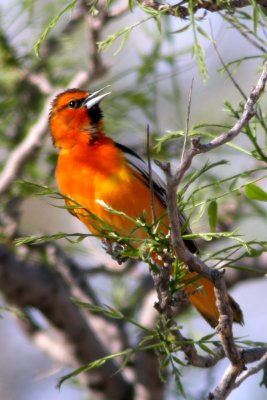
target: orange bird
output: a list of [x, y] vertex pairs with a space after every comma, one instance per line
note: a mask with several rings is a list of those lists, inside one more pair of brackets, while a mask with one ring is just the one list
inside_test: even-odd
[[[145, 161], [130, 149], [121, 144], [115, 142], [104, 133], [103, 126], [103, 116], [99, 104], [109, 93], [102, 93], [105, 88], [92, 93], [77, 89], [70, 89], [58, 95], [53, 101], [50, 116], [50, 128], [54, 145], [59, 149], [59, 154], [56, 172], [56, 176], [59, 188], [62, 194], [72, 200], [65, 200], [68, 205], [78, 204], [82, 207], [71, 207], [70, 211], [83, 222], [92, 233], [99, 233], [103, 226], [93, 215], [103, 221], [120, 235], [141, 239], [146, 237], [145, 231], [140, 229], [134, 229], [134, 220], [146, 214], [147, 223], [152, 223], [151, 197], [148, 167]], [[206, 278], [200, 277], [197, 281], [198, 291], [195, 284], [188, 284], [185, 289], [190, 301], [202, 315], [213, 327], [217, 326], [219, 314], [217, 309], [213, 283]], [[153, 170], [152, 175], [154, 190], [156, 216], [166, 215], [162, 220], [160, 228], [165, 235], [168, 231], [168, 220], [166, 214], [166, 191], [165, 184]], [[232, 308], [235, 322], [243, 323], [242, 312], [238, 304], [229, 295], [229, 300]], [[186, 245], [191, 251], [197, 252], [195, 242], [187, 240]], [[103, 202], [122, 213], [112, 213], [103, 206]], [[191, 272], [185, 277], [190, 279], [197, 275]], [[124, 213], [130, 216], [133, 220], [125, 217]], [[185, 221], [181, 213], [181, 222]]]

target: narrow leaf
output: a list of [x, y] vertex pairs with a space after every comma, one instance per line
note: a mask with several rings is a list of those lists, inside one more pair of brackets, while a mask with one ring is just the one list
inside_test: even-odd
[[107, 360], [103, 359], [96, 360], [96, 361], [89, 364], [81, 367], [75, 370], [70, 373], [65, 375], [61, 378], [60, 379], [57, 385], [57, 388], [60, 389], [62, 385], [65, 381], [78, 375], [82, 373], [82, 372], [86, 372], [92, 369], [98, 368], [105, 364]]
[[174, 34], [183, 32], [187, 30], [191, 27], [191, 24], [188, 24], [186, 25], [182, 28], [172, 32], [170, 33]]
[[218, 209], [217, 202], [218, 201], [215, 200], [211, 201], [209, 206], [208, 209], [208, 213], [210, 229], [211, 232], [215, 232], [216, 230], [217, 219], [218, 213]]
[[197, 31], [203, 36], [211, 42], [213, 43], [214, 42], [213, 40], [204, 29], [199, 26], [197, 26]]
[[201, 338], [201, 342], [205, 342], [210, 340], [211, 339], [215, 336], [215, 333], [211, 333], [211, 334], [206, 335]]
[[60, 11], [49, 23], [44, 30], [40, 37], [34, 45], [34, 51], [36, 56], [39, 57], [39, 50], [41, 45], [44, 41], [46, 38], [48, 34], [54, 27], [62, 16], [63, 15], [69, 10], [71, 10], [75, 5], [77, 1], [78, 0], [72, 0], [69, 4]]
[[204, 47], [197, 42], [193, 44], [193, 53], [196, 57], [200, 74], [203, 80], [206, 81], [208, 77], [208, 73], [206, 65], [206, 59]]
[[156, 24], [158, 29], [159, 33], [162, 33], [162, 27], [161, 20], [161, 16], [159, 13], [159, 15], [155, 17]]
[[61, 385], [67, 380], [80, 374], [80, 373], [89, 371], [100, 367], [107, 362], [107, 361], [118, 357], [125, 356], [134, 352], [134, 350], [130, 348], [128, 348], [120, 352], [109, 355], [106, 356], [90, 363], [86, 365], [80, 367], [76, 369], [70, 373], [66, 375], [61, 378], [60, 379], [57, 385], [58, 389], [60, 389]]
[[247, 198], [265, 202], [267, 202], [267, 192], [266, 192], [258, 186], [252, 183], [250, 183], [245, 186], [245, 194]]
[[124, 47], [129, 38], [131, 31], [132, 30], [127, 30], [124, 35], [119, 46], [117, 50], [115, 51], [114, 56], [118, 55], [118, 53], [120, 53]]
[[134, 0], [128, 0], [128, 3], [130, 11], [133, 12], [134, 4]]
[[201, 349], [205, 352], [209, 354], [214, 355], [213, 351], [207, 346], [202, 342], [199, 342], [198, 344]]
[[259, 22], [259, 18], [260, 16], [258, 7], [256, 3], [256, 2], [253, 1], [254, 5], [253, 10], [253, 30], [256, 35], [257, 31], [257, 30]]

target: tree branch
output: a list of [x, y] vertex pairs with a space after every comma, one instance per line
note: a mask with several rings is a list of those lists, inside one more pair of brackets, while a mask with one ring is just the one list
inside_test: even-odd
[[[84, 317], [80, 309], [70, 299], [70, 293], [68, 287], [60, 277], [53, 270], [41, 265], [33, 265], [28, 262], [21, 260], [10, 252], [5, 246], [0, 245], [0, 288], [8, 300], [22, 308], [29, 306], [35, 307], [41, 311], [64, 336], [69, 344], [71, 357], [76, 365], [86, 364], [106, 355], [106, 350], [100, 342], [98, 336]], [[96, 399], [128, 400], [132, 398], [131, 386], [118, 370], [118, 366], [112, 361], [109, 361], [99, 368], [86, 373], [86, 377], [87, 385], [94, 394]]]
[[[192, 139], [190, 148], [181, 161], [179, 168], [172, 174], [170, 164], [160, 164], [166, 175], [167, 182], [168, 209], [170, 225], [172, 246], [179, 260], [187, 265], [190, 271], [193, 271], [205, 277], [214, 283], [215, 292], [219, 314], [219, 322], [216, 329], [221, 341], [224, 353], [230, 361], [230, 365], [221, 382], [215, 390], [211, 398], [218, 399], [226, 398], [233, 388], [237, 377], [244, 368], [244, 359], [235, 346], [232, 329], [233, 315], [228, 299], [228, 295], [224, 279], [222, 273], [209, 267], [200, 259], [196, 255], [191, 253], [185, 245], [181, 233], [181, 227], [177, 203], [176, 194], [180, 183], [184, 175], [191, 165], [193, 159], [196, 155], [213, 150], [234, 139], [242, 130], [255, 114], [255, 105], [264, 90], [267, 79], [267, 61], [263, 66], [263, 71], [255, 87], [251, 92], [245, 104], [243, 113], [232, 129], [216, 138], [206, 144], [200, 144], [200, 138]], [[192, 357], [195, 353], [194, 349], [190, 346], [190, 350], [181, 347], [187, 356]], [[181, 336], [180, 332], [176, 329], [178, 336]], [[158, 298], [161, 299], [161, 293]]]
[[[23, 140], [10, 154], [5, 166], [0, 176], [0, 195], [6, 193], [15, 179], [19, 176], [28, 159], [32, 157], [41, 146], [44, 137], [48, 130], [48, 118], [51, 100], [61, 89], [59, 88], [52, 90], [50, 83], [42, 74], [27, 73], [27, 71], [22, 74], [27, 77], [27, 79], [35, 85], [44, 93], [50, 94], [37, 121]], [[88, 12], [88, 5], [82, 0], [76, 8], [71, 20], [62, 30], [62, 34], [66, 34], [73, 30], [83, 17], [85, 18], [87, 24], [88, 38], [88, 42], [90, 46], [88, 70], [85, 72], [80, 72], [69, 82], [68, 87], [78, 87], [82, 86], [90, 80], [91, 82], [103, 75], [106, 71], [106, 67], [103, 62], [102, 56], [98, 51], [97, 43], [98, 43], [103, 26], [110, 20], [106, 10], [105, 1], [101, 1], [99, 7], [100, 11], [97, 17], [92, 17]], [[55, 46], [58, 45], [57, 40], [52, 39], [47, 41], [45, 46], [42, 47], [41, 52], [42, 59], [46, 58], [50, 52], [55, 50]]]
[[[216, 12], [224, 10], [233, 10], [237, 8], [242, 8], [251, 5], [251, 2], [248, 0], [229, 0], [231, 1], [224, 0], [215, 2], [206, 0], [198, 0], [194, 2], [193, 12], [195, 13], [200, 10], [203, 10], [211, 12]], [[166, 15], [169, 15], [186, 19], [190, 14], [189, 6], [180, 5], [185, 2], [179, 2], [178, 4], [172, 5], [166, 3], [162, 3], [152, 0], [138, 0], [138, 3], [144, 7], [151, 8], [160, 12], [162, 12]], [[267, 7], [267, 0], [258, 0], [255, 2], [263, 7]]]
[[247, 378], [257, 373], [261, 370], [267, 367], [267, 350], [262, 356], [260, 359], [258, 364], [257, 365], [257, 366], [250, 368], [246, 370], [241, 374], [239, 378], [235, 383], [234, 388], [236, 388], [240, 386]]
[[[22, 170], [29, 158], [33, 157], [41, 146], [44, 138], [48, 132], [48, 119], [51, 101], [59, 90], [60, 89], [55, 89], [48, 98], [38, 119], [22, 142], [11, 152], [3, 170], [0, 176], [0, 195], [3, 195], [10, 187], [14, 181], [20, 174]], [[70, 83], [71, 88], [72, 87], [82, 86], [88, 79], [88, 74], [85, 72], [80, 72], [74, 77]]]

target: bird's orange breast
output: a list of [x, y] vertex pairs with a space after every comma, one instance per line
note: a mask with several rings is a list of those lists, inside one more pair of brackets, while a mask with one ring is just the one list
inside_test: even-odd
[[[134, 224], [133, 220], [145, 214], [148, 222], [151, 223], [152, 219], [151, 204], [151, 194], [149, 189], [136, 173], [131, 168], [120, 152], [113, 143], [108, 141], [103, 143], [98, 143], [91, 145], [78, 144], [71, 149], [61, 150], [59, 157], [57, 169], [57, 176], [58, 184], [62, 193], [75, 201], [112, 227], [112, 230], [117, 232], [121, 235], [127, 235], [131, 234], [136, 237], [144, 237], [145, 233], [141, 228], [133, 233]], [[78, 218], [86, 225], [91, 232], [96, 233], [100, 229], [105, 227], [98, 222], [85, 210], [77, 209], [73, 211]], [[156, 212], [157, 216], [162, 215], [165, 210], [164, 206], [156, 197], [155, 202]], [[116, 214], [106, 210], [101, 201], [115, 209], [128, 215], [131, 219], [124, 216]]]

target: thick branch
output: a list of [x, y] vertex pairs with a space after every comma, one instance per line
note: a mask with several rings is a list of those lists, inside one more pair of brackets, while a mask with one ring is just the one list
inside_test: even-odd
[[266, 368], [267, 364], [267, 351], [266, 351], [259, 360], [259, 363], [254, 367], [248, 369], [244, 371], [236, 382], [234, 386], [235, 388], [239, 386], [249, 377], [257, 373], [261, 370], [265, 368]]
[[[235, 345], [232, 330], [233, 314], [228, 299], [228, 295], [224, 279], [220, 272], [209, 267], [200, 259], [196, 255], [191, 253], [185, 245], [181, 233], [181, 227], [176, 196], [178, 186], [184, 175], [191, 165], [193, 158], [199, 154], [210, 151], [234, 139], [242, 130], [255, 114], [255, 105], [264, 90], [267, 79], [267, 61], [263, 66], [263, 70], [256, 86], [252, 91], [245, 104], [243, 113], [232, 129], [206, 144], [201, 144], [199, 138], [192, 140], [191, 147], [183, 158], [179, 167], [172, 175], [169, 163], [162, 166], [166, 174], [167, 180], [168, 209], [171, 233], [171, 239], [174, 250], [179, 260], [185, 263], [190, 270], [200, 274], [213, 282], [219, 314], [219, 323], [216, 330], [219, 335], [223, 348], [224, 353], [231, 363], [222, 380], [212, 395], [214, 399], [221, 399], [226, 398], [233, 388], [237, 377], [244, 367], [244, 359], [240, 354]], [[182, 347], [186, 355], [195, 358], [195, 350], [190, 347], [188, 354], [188, 349]], [[179, 330], [176, 334], [180, 335]]]
[[[168, 324], [171, 332], [176, 338], [178, 343], [180, 343], [180, 348], [184, 353], [190, 365], [200, 368], [210, 368], [217, 364], [218, 361], [226, 357], [231, 357], [226, 352], [231, 345], [215, 347], [212, 351], [213, 355], [199, 355], [194, 344], [189, 340], [183, 336], [176, 323], [173, 318], [176, 316], [176, 301], [179, 305], [183, 300], [182, 295], [177, 297], [172, 296], [169, 289], [170, 272], [166, 265], [164, 266], [160, 272], [160, 274], [152, 273], [153, 278], [159, 301], [155, 306], [158, 311], [166, 316], [169, 320]], [[244, 364], [253, 362], [259, 360], [265, 355], [267, 348], [252, 348], [247, 350], [236, 350], [236, 358], [244, 363]], [[218, 296], [222, 296], [220, 292]], [[223, 342], [226, 339], [222, 339]]]
[[[48, 319], [56, 327], [62, 332], [67, 340], [71, 349], [72, 356], [75, 361], [76, 365], [86, 364], [106, 355], [105, 350], [88, 322], [84, 318], [80, 310], [70, 299], [70, 293], [68, 288], [61, 278], [49, 268], [43, 266], [33, 265], [20, 260], [15, 256], [4, 246], [0, 246], [0, 288], [10, 302], [12, 302], [22, 308], [29, 306], [38, 308]], [[111, 399], [115, 400], [120, 399], [126, 400], [131, 399], [131, 387], [124, 379], [115, 363], [109, 361], [100, 368], [90, 371], [87, 375], [87, 380], [88, 386], [94, 393], [96, 399]]]
[[[59, 91], [58, 89], [53, 91], [53, 92], [47, 100], [37, 122], [33, 125], [28, 134], [22, 142], [11, 152], [3, 170], [0, 176], [0, 195], [5, 193], [13, 182], [19, 175], [29, 158], [33, 157], [42, 144], [43, 139], [48, 133], [48, 119], [50, 104], [54, 96]], [[88, 74], [85, 72], [79, 72], [70, 83], [71, 88], [72, 87], [82, 86], [88, 79]]]
[[[40, 148], [42, 141], [48, 130], [48, 116], [51, 101], [55, 94], [59, 92], [59, 88], [52, 90], [50, 84], [42, 74], [34, 74], [26, 71], [22, 74], [30, 81], [39, 87], [42, 92], [50, 94], [40, 115], [37, 121], [29, 131], [28, 135], [25, 138], [11, 153], [0, 176], [0, 195], [5, 193], [13, 182], [18, 176], [29, 158], [36, 154], [36, 150]], [[102, 76], [106, 71], [106, 67], [103, 62], [101, 54], [98, 51], [97, 43], [100, 39], [101, 32], [104, 26], [112, 16], [107, 13], [106, 8], [106, 2], [101, 0], [99, 7], [99, 13], [97, 17], [92, 17], [88, 12], [88, 7], [85, 2], [81, 1], [75, 11], [70, 22], [63, 29], [62, 34], [70, 33], [73, 29], [80, 21], [83, 16], [86, 20], [88, 31], [88, 42], [90, 46], [88, 71], [77, 74], [71, 82], [69, 82], [68, 87], [82, 87], [90, 78], [90, 82]], [[48, 40], [41, 50], [43, 60], [49, 55], [51, 51], [54, 51], [58, 44], [57, 40], [52, 39], [51, 41]]]
[[[224, 10], [232, 10], [245, 7], [251, 5], [250, 0], [229, 0], [231, 1], [224, 0], [215, 2], [206, 0], [199, 0], [194, 2], [193, 12], [195, 13], [199, 10], [203, 10], [211, 12], [216, 12]], [[145, 7], [154, 9], [167, 15], [183, 18], [187, 18], [190, 14], [189, 4], [188, 6], [181, 5], [182, 2], [174, 5], [171, 5], [167, 3], [163, 3], [152, 0], [138, 0], [139, 4]], [[255, 2], [263, 7], [267, 7], [267, 0], [258, 0]]]

